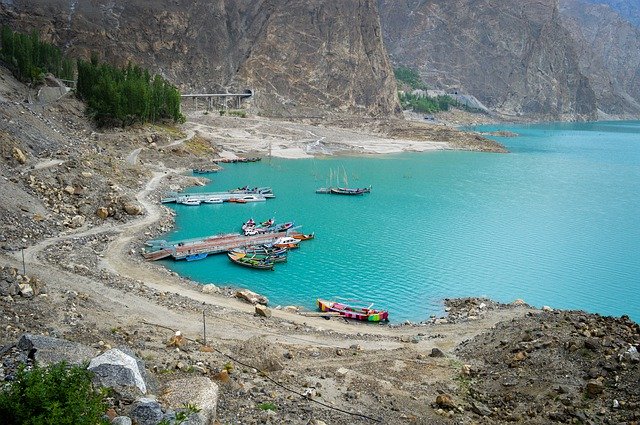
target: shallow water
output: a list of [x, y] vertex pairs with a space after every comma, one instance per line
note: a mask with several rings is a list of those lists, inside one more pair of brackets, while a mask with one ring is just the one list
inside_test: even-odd
[[[273, 273], [237, 267], [222, 254], [195, 262], [163, 261], [166, 266], [199, 282], [246, 287], [269, 297], [271, 305], [299, 305], [312, 310], [316, 298], [344, 297], [369, 301], [390, 311], [391, 321], [419, 321], [441, 312], [443, 297], [487, 296], [507, 303], [520, 297], [532, 305], [584, 310], [609, 315], [629, 314], [633, 319], [640, 320], [640, 122], [625, 122], [482, 127], [482, 131], [507, 130], [519, 133], [519, 138], [497, 138], [511, 150], [510, 154], [455, 152], [412, 153], [386, 156], [296, 160], [266, 159], [256, 164], [228, 164], [223, 172], [210, 174], [211, 186], [193, 191], [218, 191], [240, 186], [272, 186], [277, 197], [264, 203], [187, 206], [177, 205], [177, 228], [166, 238], [179, 239], [236, 231], [249, 218], [262, 221], [274, 216], [278, 222], [295, 221], [305, 233], [316, 232], [316, 240], [302, 242], [299, 250], [290, 253], [288, 263], [277, 265]], [[370, 194], [356, 197], [314, 194], [315, 188], [326, 185], [331, 172], [347, 175], [349, 187], [373, 186]]]

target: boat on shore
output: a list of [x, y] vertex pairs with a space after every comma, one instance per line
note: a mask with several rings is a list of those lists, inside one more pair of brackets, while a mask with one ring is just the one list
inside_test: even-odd
[[256, 259], [248, 257], [246, 254], [236, 253], [229, 252], [227, 255], [232, 262], [239, 265], [246, 267], [262, 270], [273, 270], [275, 262], [273, 260], [265, 258], [261, 259]]
[[319, 309], [323, 312], [335, 312], [344, 317], [357, 320], [373, 322], [388, 321], [388, 311], [382, 310], [372, 309], [373, 304], [369, 304], [368, 306], [356, 304], [349, 304], [322, 299], [317, 299], [316, 303]]

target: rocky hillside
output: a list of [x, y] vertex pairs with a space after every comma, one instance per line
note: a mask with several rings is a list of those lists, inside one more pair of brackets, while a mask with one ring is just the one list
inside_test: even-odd
[[494, 0], [471, 2], [464, 0], [445, 1], [441, 0], [427, 1], [405, 0], [397, 1], [379, 0], [386, 46], [394, 63], [418, 69], [427, 83], [436, 88], [472, 94], [491, 109], [506, 115], [521, 115], [552, 119], [591, 119], [608, 114], [619, 116], [638, 116], [637, 69], [638, 54], [636, 33], [633, 27], [609, 7], [579, 4], [571, 0], [559, 2], [552, 0], [513, 2], [508, 4]]
[[474, 95], [489, 108], [507, 115], [534, 115], [558, 118], [577, 115], [586, 118], [596, 117], [595, 95], [589, 81], [580, 71], [578, 58], [572, 47], [571, 40], [563, 26], [555, 2], [550, 0], [517, 2], [509, 5], [496, 0], [482, 0], [478, 2], [463, 0], [422, 1], [406, 0], [394, 1], [380, 0], [380, 8], [386, 45], [394, 63], [418, 69], [427, 83], [435, 87], [461, 91]]
[[123, 64], [134, 61], [162, 74], [186, 91], [202, 92], [253, 89], [256, 94], [253, 104], [264, 115], [294, 116], [299, 115], [321, 115], [328, 110], [371, 115], [387, 115], [399, 112], [394, 78], [382, 41], [376, 0], [364, 0], [359, 2], [250, 0], [216, 1], [192, 0], [181, 2], [143, 0], [134, 2], [116, 1], [87, 2], [55, 0], [13, 0], [0, 2], [0, 22], [22, 31], [38, 30], [45, 39], [65, 48], [70, 55], [87, 57], [91, 51], [99, 52], [105, 59]]
[[563, 23], [574, 41], [579, 58], [579, 66], [582, 73], [589, 76], [589, 81], [595, 92], [598, 106], [604, 113], [619, 115], [637, 115], [640, 110], [640, 53], [640, 28], [635, 26], [609, 7], [602, 4], [591, 4], [583, 0], [562, 0], [560, 4]]

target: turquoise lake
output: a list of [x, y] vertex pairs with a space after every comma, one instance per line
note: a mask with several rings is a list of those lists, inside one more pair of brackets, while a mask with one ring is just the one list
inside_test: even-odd
[[[224, 165], [224, 171], [208, 175], [212, 184], [189, 191], [220, 191], [242, 186], [271, 186], [277, 198], [260, 203], [189, 206], [176, 205], [177, 229], [164, 237], [173, 240], [239, 231], [241, 224], [251, 217], [260, 222], [275, 216], [277, 222], [294, 221], [304, 233], [316, 232], [316, 239], [301, 243], [301, 248], [290, 253], [288, 263], [276, 265], [275, 271], [262, 271], [238, 267], [223, 254], [192, 262], [165, 260], [162, 264], [196, 281], [224, 286], [245, 287], [269, 297], [270, 305], [298, 305], [314, 311], [316, 298], [342, 297], [367, 301], [390, 311], [391, 322], [427, 320], [431, 314], [442, 314], [444, 297], [486, 296], [505, 303], [520, 298], [532, 305], [581, 310], [615, 316], [627, 314], [637, 322], [640, 318], [640, 121], [484, 126], [479, 131], [509, 130], [521, 136], [495, 139], [505, 144], [512, 153], [500, 154], [445, 151], [378, 156], [291, 160], [265, 158], [260, 163]], [[331, 171], [346, 174], [351, 187], [373, 186], [370, 194], [355, 197], [315, 194], [315, 188], [327, 185]]]

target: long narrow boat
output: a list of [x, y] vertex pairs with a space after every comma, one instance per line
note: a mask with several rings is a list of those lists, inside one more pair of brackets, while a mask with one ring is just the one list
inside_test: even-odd
[[335, 188], [331, 188], [330, 191], [331, 194], [348, 195], [361, 195], [365, 193], [370, 193], [371, 189], [370, 187], [366, 188], [348, 188], [339, 187]]
[[274, 255], [274, 254], [259, 253], [248, 251], [241, 249], [234, 249], [229, 252], [235, 256], [240, 257], [249, 260], [263, 260], [272, 261], [275, 263], [282, 263], [287, 262], [287, 257], [288, 252], [285, 250], [283, 254]]
[[314, 233], [308, 234], [299, 233], [295, 232], [296, 233], [291, 233], [288, 235], [292, 237], [295, 239], [303, 241], [307, 240], [314, 239], [315, 235]]
[[388, 321], [388, 311], [382, 310], [372, 309], [372, 304], [366, 307], [364, 306], [350, 305], [338, 302], [321, 299], [317, 299], [317, 304], [319, 309], [324, 312], [336, 312], [344, 317], [364, 321], [377, 322], [384, 321]]
[[275, 262], [269, 259], [255, 259], [247, 258], [245, 254], [236, 254], [231, 252], [227, 254], [231, 261], [239, 265], [251, 268], [263, 270], [273, 270]]

